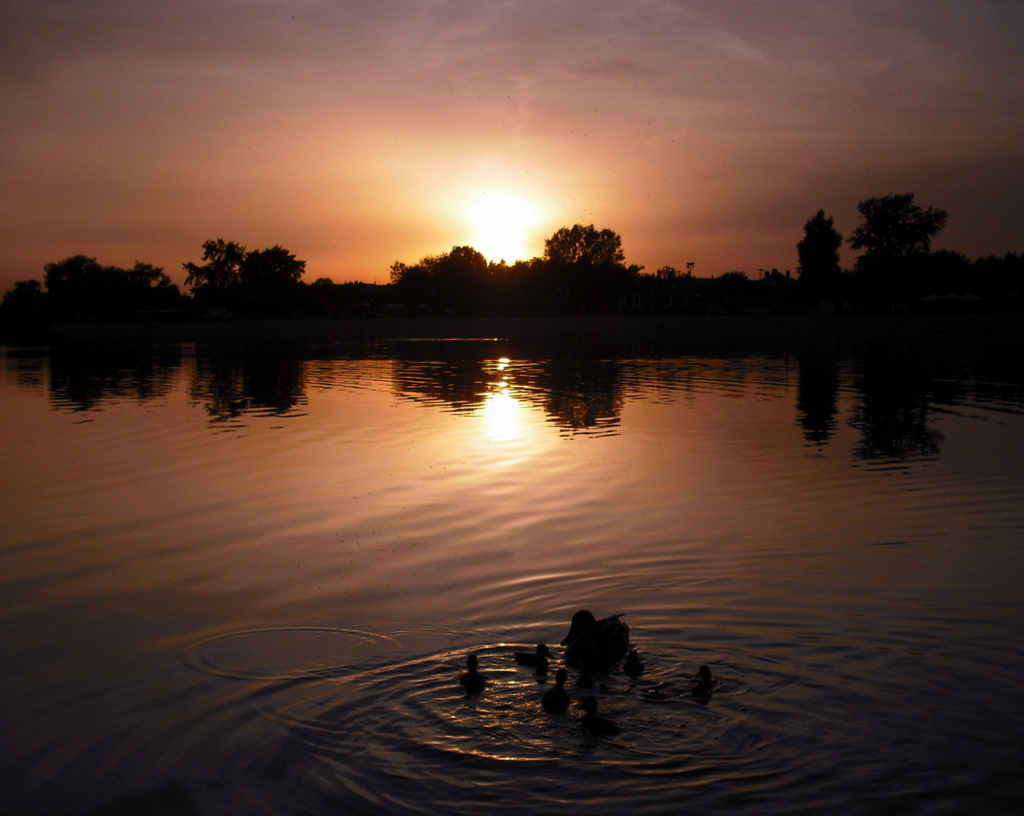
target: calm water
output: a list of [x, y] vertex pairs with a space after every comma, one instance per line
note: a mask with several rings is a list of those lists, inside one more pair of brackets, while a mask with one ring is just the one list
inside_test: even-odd
[[[786, 350], [597, 359], [481, 342], [378, 343], [371, 348], [171, 345], [144, 349], [90, 347], [4, 352], [0, 364], [0, 461], [4, 480], [0, 561], [0, 811], [75, 814], [122, 805], [207, 814], [512, 813], [1017, 813], [1024, 807], [1024, 706], [1021, 702], [1024, 550], [1024, 381], [1017, 348], [971, 355], [950, 342], [941, 352], [899, 344], [808, 343]], [[586, 607], [598, 614], [624, 613], [647, 666], [641, 679], [614, 672], [585, 692], [568, 683], [574, 701], [589, 693], [623, 731], [612, 739], [582, 733], [578, 709], [553, 717], [537, 704], [552, 680], [515, 665], [512, 651], [562, 639], [573, 611]], [[456, 682], [472, 650], [491, 680], [482, 696], [466, 697]], [[709, 699], [690, 696], [690, 677], [704, 663], [718, 681]]]

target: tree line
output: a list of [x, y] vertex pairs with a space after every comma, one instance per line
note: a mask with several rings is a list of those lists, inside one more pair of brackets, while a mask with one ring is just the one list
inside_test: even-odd
[[803, 239], [797, 245], [800, 292], [806, 301], [855, 304], [868, 311], [935, 308], [940, 304], [959, 307], [1019, 309], [1024, 278], [1024, 257], [1010, 252], [1001, 257], [991, 256], [971, 261], [963, 254], [952, 250], [931, 250], [932, 241], [946, 227], [948, 212], [934, 207], [921, 208], [912, 192], [865, 199], [857, 205], [860, 222], [846, 241], [852, 249], [861, 251], [852, 270], [841, 270], [838, 253], [845, 239], [834, 227], [834, 219], [821, 210], [805, 223]]
[[967, 308], [1020, 310], [1024, 257], [1011, 253], [971, 261], [961, 253], [930, 248], [949, 218], [945, 210], [919, 206], [910, 192], [867, 199], [858, 203], [859, 224], [846, 241], [859, 255], [852, 270], [841, 269], [839, 252], [845, 240], [823, 209], [807, 220], [798, 248], [797, 276], [763, 269], [755, 280], [739, 269], [713, 278], [696, 278], [692, 262], [646, 274], [641, 266], [626, 263], [620, 235], [611, 230], [579, 225], [561, 228], [545, 241], [543, 256], [510, 264], [490, 262], [472, 246], [457, 246], [447, 253], [425, 257], [413, 264], [393, 263], [388, 284], [336, 283], [327, 277], [304, 283], [305, 263], [282, 246], [253, 250], [218, 237], [203, 243], [202, 263], [184, 263], [186, 294], [160, 268], [140, 261], [128, 269], [101, 265], [96, 259], [81, 254], [44, 266], [44, 279], [19, 281], [2, 298], [0, 318], [7, 322], [44, 322], [68, 320], [115, 320], [163, 316], [324, 317], [383, 314], [453, 314], [525, 311], [568, 314], [629, 313], [737, 313], [754, 310], [789, 311], [835, 309], [882, 311], [934, 308], [940, 303]]

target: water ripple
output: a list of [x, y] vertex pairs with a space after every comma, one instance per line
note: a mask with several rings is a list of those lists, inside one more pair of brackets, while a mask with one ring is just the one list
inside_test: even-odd
[[[512, 653], [525, 645], [502, 642], [479, 643], [401, 659], [389, 638], [358, 631], [297, 628], [240, 632], [204, 641], [190, 648], [185, 659], [193, 669], [227, 679], [264, 681], [249, 689], [246, 705], [284, 731], [278, 747], [259, 773], [279, 790], [304, 791], [302, 796], [357, 812], [417, 813], [430, 802], [452, 813], [479, 812], [481, 790], [489, 803], [512, 802], [543, 811], [577, 801], [583, 791], [595, 812], [620, 812], [626, 796], [635, 812], [658, 812], [670, 788], [702, 786], [724, 777], [747, 780], [757, 789], [770, 777], [757, 755], [779, 739], [755, 723], [747, 700], [753, 688], [782, 688], [770, 662], [737, 668], [713, 661], [717, 682], [713, 695], [698, 699], [689, 693], [696, 662], [713, 656], [647, 637], [647, 673], [637, 681], [617, 671], [582, 689], [574, 673], [568, 686], [574, 703], [589, 695], [597, 698], [602, 714], [618, 722], [623, 732], [615, 738], [595, 738], [582, 730], [576, 705], [566, 715], [550, 715], [538, 704], [552, 679], [515, 664]], [[481, 695], [466, 695], [457, 681], [469, 651], [476, 653], [490, 681]], [[306, 651], [326, 645], [329, 653], [313, 657]]]

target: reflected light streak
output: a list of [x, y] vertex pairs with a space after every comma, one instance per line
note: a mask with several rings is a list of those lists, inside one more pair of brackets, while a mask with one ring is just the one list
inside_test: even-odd
[[490, 440], [509, 441], [522, 439], [524, 433], [522, 416], [523, 410], [518, 400], [512, 396], [507, 371], [511, 362], [508, 357], [498, 358], [495, 367], [500, 379], [490, 384], [492, 390], [485, 400], [483, 410], [487, 426], [487, 435]]
[[499, 390], [489, 395], [484, 404], [484, 411], [487, 422], [489, 439], [510, 440], [518, 439], [522, 436], [520, 418], [521, 409], [518, 401], [510, 395], [507, 382], [502, 382]]
[[486, 379], [486, 393], [477, 414], [480, 420], [479, 439], [486, 449], [485, 455], [491, 466], [506, 466], [520, 464], [541, 454], [547, 448], [558, 443], [559, 437], [554, 433], [542, 414], [522, 390], [523, 386], [516, 381], [516, 365], [507, 358], [500, 358], [487, 365], [489, 375]]

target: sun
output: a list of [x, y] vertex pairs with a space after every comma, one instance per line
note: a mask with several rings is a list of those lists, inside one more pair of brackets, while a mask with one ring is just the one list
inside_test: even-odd
[[536, 214], [532, 207], [523, 200], [507, 195], [487, 196], [472, 207], [471, 216], [478, 230], [473, 246], [490, 261], [495, 262], [503, 260], [510, 263], [521, 259], [525, 259], [528, 251], [526, 247], [529, 230], [536, 220]]

